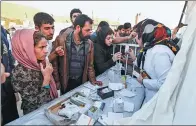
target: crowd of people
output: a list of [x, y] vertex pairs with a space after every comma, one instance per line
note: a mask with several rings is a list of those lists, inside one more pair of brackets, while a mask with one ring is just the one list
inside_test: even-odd
[[55, 21], [52, 16], [46, 13], [42, 12], [35, 14], [33, 19], [34, 21], [35, 29], [26, 29], [16, 30], [11, 39], [11, 42], [8, 41], [6, 31], [1, 25], [1, 105], [2, 125], [19, 118], [17, 110], [15, 94], [20, 93], [22, 100], [21, 108], [24, 114], [30, 113], [45, 104], [58, 97], [58, 91], [60, 91], [60, 96], [88, 81], [92, 84], [101, 86], [102, 82], [96, 80], [96, 76], [101, 74], [114, 65], [118, 60], [124, 63], [124, 54], [116, 47], [114, 55], [111, 55], [113, 50], [113, 44], [122, 43], [133, 40], [139, 45], [139, 51], [135, 54], [131, 47], [126, 53], [130, 58], [131, 65], [135, 64], [147, 73], [151, 78], [145, 78], [142, 74], [136, 79], [145, 89], [145, 98], [144, 103], [148, 102], [156, 93], [164, 82], [171, 67], [176, 54], [180, 50], [177, 44], [179, 40], [176, 36], [178, 28], [177, 26], [172, 33], [170, 29], [161, 23], [151, 19], [146, 19], [141, 21], [132, 28], [131, 23], [127, 22], [123, 25], [119, 25], [117, 29], [113, 31], [108, 22], [104, 21], [100, 22], [95, 32], [92, 33], [93, 20], [88, 16], [82, 13], [82, 11], [78, 9], [73, 9], [70, 13], [71, 26], [66, 28], [62, 28], [59, 34], [54, 41], [52, 41], [55, 29], [54, 23]]

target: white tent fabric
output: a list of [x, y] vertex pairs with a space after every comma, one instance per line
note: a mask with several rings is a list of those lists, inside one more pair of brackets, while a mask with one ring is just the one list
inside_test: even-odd
[[196, 123], [196, 66], [196, 59], [194, 54], [196, 54], [196, 1], [189, 1], [186, 12], [185, 23], [188, 25], [183, 34], [182, 39], [182, 43], [181, 48], [179, 52], [176, 56], [171, 69], [169, 73], [165, 82], [156, 95], [138, 111], [131, 117], [127, 118], [114, 122], [114, 124], [127, 125], [152, 125], [157, 124], [164, 125], [175, 125], [179, 124], [181, 125], [186, 124], [195, 125]]

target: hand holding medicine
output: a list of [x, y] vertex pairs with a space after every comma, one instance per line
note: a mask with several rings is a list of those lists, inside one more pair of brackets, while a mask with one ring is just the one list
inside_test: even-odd
[[112, 58], [115, 63], [116, 61], [121, 59], [122, 55], [122, 53], [120, 52], [118, 52], [114, 54]]

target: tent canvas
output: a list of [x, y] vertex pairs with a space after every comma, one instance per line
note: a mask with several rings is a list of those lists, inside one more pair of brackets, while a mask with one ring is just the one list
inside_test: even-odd
[[196, 79], [196, 59], [194, 55], [196, 52], [196, 24], [195, 26], [196, 19], [195, 14], [196, 16], [196, 1], [189, 1], [187, 7], [185, 14], [185, 23], [188, 25], [184, 31], [182, 38], [181, 48], [179, 52], [176, 56], [171, 69], [169, 73], [165, 82], [156, 95], [138, 111], [131, 117], [125, 118], [121, 120], [115, 122], [115, 124], [126, 125], [144, 125], [163, 124], [174, 125], [181, 124], [179, 125], [188, 124], [196, 124], [196, 115], [195, 117], [196, 109], [196, 83], [195, 85]]

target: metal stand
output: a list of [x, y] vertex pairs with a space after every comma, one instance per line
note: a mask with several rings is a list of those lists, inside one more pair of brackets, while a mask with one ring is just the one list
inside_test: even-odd
[[[136, 49], [140, 46], [136, 44], [120, 43], [118, 44], [114, 44], [113, 45], [113, 54], [111, 55], [114, 55], [115, 51], [115, 47], [118, 45], [120, 46], [120, 53], [121, 51], [122, 46], [124, 46], [135, 47], [134, 52], [135, 56], [136, 54]], [[127, 71], [128, 61], [128, 53], [126, 56], [125, 70], [125, 77], [127, 75]], [[134, 68], [134, 63], [133, 65], [133, 70]], [[133, 74], [132, 72], [132, 76], [133, 78]], [[119, 62], [120, 64], [120, 59]], [[125, 53], [126, 53], [126, 52], [125, 51]], [[117, 63], [117, 62], [116, 61], [116, 63]]]

